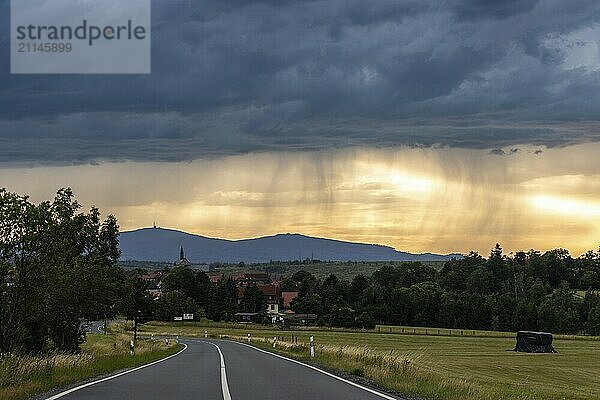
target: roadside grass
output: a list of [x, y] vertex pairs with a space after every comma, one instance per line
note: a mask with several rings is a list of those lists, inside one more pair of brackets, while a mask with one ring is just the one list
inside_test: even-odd
[[273, 337], [278, 336], [277, 352], [300, 360], [309, 360], [309, 336], [314, 335], [316, 344], [316, 357], [311, 361], [357, 375], [362, 375], [380, 385], [407, 395], [427, 399], [452, 400], [473, 399], [492, 400], [497, 399], [520, 400], [546, 399], [551, 400], [600, 398], [600, 338], [587, 336], [568, 336], [556, 335], [554, 344], [559, 354], [526, 354], [507, 351], [515, 346], [515, 333], [471, 331], [451, 335], [434, 332], [426, 335], [418, 328], [405, 327], [403, 335], [400, 327], [392, 327], [392, 333], [381, 331], [337, 331], [320, 329], [287, 331], [259, 326], [223, 326], [204, 322], [202, 326], [150, 323], [142, 328], [145, 334], [193, 336], [204, 336], [204, 330], [211, 337], [222, 337], [246, 342], [248, 332], [252, 337], [252, 344], [271, 351]]
[[82, 353], [78, 355], [62, 353], [40, 356], [0, 355], [0, 400], [16, 400], [25, 399], [61, 387], [115, 371], [127, 368], [139, 366], [175, 353], [183, 347], [173, 342], [166, 344], [164, 340], [159, 341], [143, 340], [138, 341], [135, 356], [130, 356], [129, 351], [129, 344], [130, 336], [122, 333], [116, 333], [107, 335], [87, 335], [86, 340], [82, 345]]

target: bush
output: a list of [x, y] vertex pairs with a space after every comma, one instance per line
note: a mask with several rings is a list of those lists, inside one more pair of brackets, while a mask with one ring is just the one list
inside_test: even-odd
[[588, 315], [587, 321], [586, 328], [587, 333], [591, 335], [600, 335], [600, 304], [591, 309]]

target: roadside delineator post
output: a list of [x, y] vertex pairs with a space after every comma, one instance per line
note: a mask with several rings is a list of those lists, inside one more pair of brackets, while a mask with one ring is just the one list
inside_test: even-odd
[[205, 339], [206, 338], [208, 337], [208, 333], [207, 330], [205, 330], [204, 335]]
[[177, 334], [176, 338], [176, 342], [178, 345], [179, 341], [179, 337]]
[[251, 335], [249, 332], [247, 335], [247, 340], [250, 344], [251, 340]]
[[314, 336], [310, 336], [310, 356], [313, 357], [315, 356], [314, 341]]
[[134, 341], [132, 340], [130, 340], [130, 355], [134, 355]]
[[273, 339], [273, 348], [277, 347], [276, 346], [277, 341], [277, 337], [275, 336]]

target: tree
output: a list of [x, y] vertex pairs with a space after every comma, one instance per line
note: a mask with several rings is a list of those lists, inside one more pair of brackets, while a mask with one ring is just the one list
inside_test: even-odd
[[148, 283], [135, 275], [128, 278], [125, 282], [121, 296], [120, 311], [127, 319], [133, 321], [134, 325], [134, 344], [137, 339], [137, 330], [138, 324], [142, 324], [152, 319], [155, 308], [155, 302], [148, 290]]
[[291, 276], [290, 279], [296, 282], [298, 285], [303, 284], [306, 286], [314, 289], [318, 283], [318, 279], [313, 275], [310, 273], [306, 271], [298, 271]]
[[580, 312], [582, 303], [581, 299], [575, 297], [573, 291], [568, 288], [568, 284], [565, 283], [561, 288], [557, 290], [550, 296], [543, 301], [539, 308], [539, 316], [540, 328], [547, 331], [559, 333], [575, 334], [579, 332], [581, 328]]
[[591, 335], [600, 335], [600, 304], [591, 309], [588, 315], [586, 323], [586, 332]]
[[45, 230], [44, 222], [47, 218], [47, 211], [44, 207], [32, 205], [26, 197], [0, 189], [0, 263], [5, 280], [9, 275], [14, 284], [9, 287], [5, 285], [3, 279], [0, 291], [2, 308], [0, 310], [0, 353], [11, 352], [15, 350], [22, 350], [36, 352], [44, 350], [47, 340], [47, 335], [44, 328], [45, 286], [45, 278], [42, 274], [39, 259], [39, 249], [41, 245], [41, 233]]
[[373, 317], [370, 313], [366, 312], [363, 312], [356, 318], [355, 325], [357, 328], [366, 329], [374, 329], [376, 325], [374, 321]]
[[83, 339], [82, 321], [106, 312], [115, 301], [116, 263], [119, 257], [118, 242], [118, 227], [115, 219], [111, 216], [101, 223], [99, 209], [93, 208], [86, 214], [78, 212], [81, 208], [70, 189], [59, 189], [53, 202], [43, 202], [38, 205], [30, 203], [28, 198], [0, 189], [0, 263], [3, 273], [10, 276], [15, 285], [0, 291], [2, 308], [0, 312], [0, 351], [21, 350], [31, 352], [38, 352], [53, 348], [64, 351], [77, 352]]
[[321, 299], [319, 295], [314, 293], [310, 293], [303, 296], [299, 296], [292, 300], [290, 307], [292, 310], [298, 313], [306, 313], [319, 314], [321, 309]]
[[210, 301], [207, 311], [207, 316], [215, 321], [219, 321], [223, 320], [228, 321], [232, 320], [237, 308], [237, 288], [232, 278], [223, 276], [211, 290]]
[[552, 288], [559, 288], [562, 282], [565, 281], [574, 286], [575, 279], [575, 275], [573, 270], [574, 262], [566, 249], [557, 249], [546, 252], [542, 257], [548, 273], [548, 282]]
[[357, 274], [353, 279], [350, 285], [348, 296], [349, 301], [353, 304], [357, 303], [360, 299], [364, 290], [369, 286], [369, 282], [366, 276], [362, 274]]
[[244, 288], [244, 294], [242, 298], [238, 309], [242, 312], [257, 313], [263, 313], [266, 309], [266, 300], [264, 295], [260, 289], [256, 285], [252, 284]]
[[355, 311], [347, 307], [333, 307], [331, 311], [326, 318], [328, 321], [329, 325], [339, 327], [355, 327]]
[[539, 330], [538, 321], [537, 308], [534, 302], [523, 300], [518, 302], [513, 317], [512, 325], [514, 328], [514, 330]]
[[348, 305], [345, 299], [346, 298], [347, 288], [345, 282], [341, 282], [335, 274], [331, 274], [323, 280], [322, 285], [318, 286], [319, 293], [321, 300], [321, 308], [320, 313], [325, 314], [331, 312], [333, 307], [344, 307]]
[[110, 216], [102, 223], [98, 208], [92, 208], [88, 214], [79, 213], [80, 206], [70, 189], [61, 189], [48, 207], [49, 220], [42, 239], [41, 255], [48, 273], [47, 280], [47, 314], [52, 317], [48, 323], [51, 340], [55, 346], [62, 350], [79, 351], [79, 345], [83, 340], [83, 332], [81, 328], [81, 321], [91, 319], [107, 312], [114, 300], [115, 287], [111, 287], [111, 275], [120, 255], [118, 247], [118, 226], [115, 218]]
[[156, 302], [156, 310], [155, 308], [154, 318], [163, 321], [173, 321], [175, 316], [181, 316], [184, 314], [197, 314], [198, 308], [194, 301], [184, 293], [179, 291], [170, 291], [162, 294]]
[[167, 291], [181, 291], [193, 300], [200, 308], [206, 308], [208, 304], [209, 300], [211, 284], [209, 277], [202, 271], [197, 271], [185, 266], [178, 266], [171, 269], [162, 281], [163, 289]]
[[419, 262], [405, 262], [395, 266], [389, 265], [385, 266], [373, 273], [372, 280], [379, 285], [386, 287], [409, 287], [418, 283], [435, 280], [436, 276], [436, 272], [433, 268], [424, 265]]
[[282, 291], [296, 291], [297, 289], [297, 282], [290, 278], [284, 278], [280, 283], [281, 292]]

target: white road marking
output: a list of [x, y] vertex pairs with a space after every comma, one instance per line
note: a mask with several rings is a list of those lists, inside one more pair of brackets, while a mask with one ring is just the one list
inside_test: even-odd
[[303, 366], [314, 370], [333, 378], [366, 391], [371, 393], [382, 398], [389, 400], [397, 400], [397, 399], [375, 390], [345, 379], [323, 370], [308, 364], [267, 351], [244, 343], [233, 341], [229, 341], [240, 345], [245, 346], [266, 354], [286, 360]]
[[226, 400], [231, 400], [231, 396], [229, 391], [226, 373], [226, 368], [223, 354], [219, 346], [213, 343], [204, 341], [200, 341], [200, 342], [209, 344], [215, 347], [218, 351], [220, 358], [221, 385], [222, 389], [223, 399]]
[[99, 383], [114, 379], [121, 376], [131, 373], [150, 366], [160, 363], [176, 356], [182, 353], [187, 349], [187, 345], [183, 343], [184, 348], [178, 352], [172, 355], [166, 357], [162, 359], [125, 371], [115, 375], [111, 376], [95, 381], [90, 382], [70, 389], [57, 394], [51, 397], [45, 400], [54, 400], [62, 397], [79, 390]]

